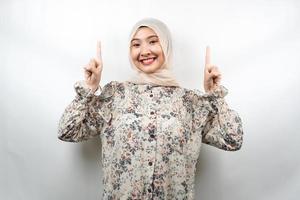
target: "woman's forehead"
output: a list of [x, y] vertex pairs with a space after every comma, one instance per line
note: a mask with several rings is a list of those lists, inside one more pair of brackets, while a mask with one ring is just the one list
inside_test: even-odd
[[140, 29], [139, 27], [133, 36], [132, 40], [130, 41], [137, 40], [148, 39], [154, 37], [158, 37], [154, 30], [148, 27], [140, 27]]

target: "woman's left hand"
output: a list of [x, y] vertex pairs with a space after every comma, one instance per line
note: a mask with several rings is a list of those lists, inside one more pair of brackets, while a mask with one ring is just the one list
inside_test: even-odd
[[210, 48], [208, 45], [206, 48], [205, 62], [204, 73], [204, 88], [207, 93], [214, 91], [220, 84], [221, 78], [221, 74], [217, 66], [211, 64], [211, 61]]

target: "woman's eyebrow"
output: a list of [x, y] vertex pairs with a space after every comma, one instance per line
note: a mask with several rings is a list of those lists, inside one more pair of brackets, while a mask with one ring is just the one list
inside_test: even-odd
[[[149, 39], [153, 37], [159, 38], [158, 37], [157, 35], [156, 35], [151, 35], [149, 36], [145, 39]], [[140, 40], [142, 39], [138, 38], [134, 38], [130, 41], [133, 42], [135, 40], [141, 41]]]

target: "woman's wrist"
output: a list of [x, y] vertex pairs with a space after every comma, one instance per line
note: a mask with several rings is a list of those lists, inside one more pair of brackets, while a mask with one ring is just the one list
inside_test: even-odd
[[95, 91], [98, 90], [99, 86], [92, 86], [94, 87], [90, 87], [90, 88], [92, 92], [93, 93], [97, 92]]
[[96, 91], [97, 89], [98, 91], [99, 85], [92, 85], [86, 84], [87, 86], [90, 90], [90, 92], [95, 93]]

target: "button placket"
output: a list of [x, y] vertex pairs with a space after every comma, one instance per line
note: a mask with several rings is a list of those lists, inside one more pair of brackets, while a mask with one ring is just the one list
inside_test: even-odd
[[[150, 100], [149, 103], [150, 101], [149, 109], [150, 119], [150, 123], [155, 124], [157, 123], [155, 123], [156, 119], [156, 112], [155, 107], [156, 109], [155, 100], [153, 98], [154, 94], [153, 96], [153, 92], [154, 91], [150, 90], [150, 95], [148, 96], [152, 97], [148, 100]], [[152, 141], [155, 137], [156, 127], [153, 127], [153, 130], [149, 131], [149, 137], [150, 135], [149, 139]]]
[[155, 139], [155, 134], [156, 126], [153, 130], [149, 130], [149, 136], [148, 140], [149, 142], [153, 142]]
[[152, 194], [153, 190], [152, 185], [152, 179], [154, 171], [155, 164], [156, 148], [156, 139], [155, 141], [157, 128], [156, 125], [156, 111], [157, 113], [156, 106], [157, 108], [155, 101], [155, 93], [152, 88], [148, 87], [146, 93], [146, 98], [148, 98], [148, 105], [146, 105], [148, 110], [148, 135], [148, 139], [149, 151], [147, 156], [148, 158], [147, 163], [144, 163], [148, 166], [146, 167], [147, 173], [148, 178], [149, 176], [149, 186], [147, 190], [149, 194]]
[[155, 137], [155, 135], [154, 134], [150, 134], [150, 137], [154, 139]]
[[146, 151], [147, 155], [147, 159], [144, 164], [146, 166], [145, 169], [146, 176], [149, 177], [149, 184], [148, 193], [152, 193], [153, 190], [151, 186], [152, 182], [152, 179], [154, 171], [155, 164], [156, 150], [156, 142], [155, 138], [157, 126], [156, 128], [156, 106], [157, 108], [155, 101], [155, 91], [153, 91], [153, 89], [155, 90], [155, 88], [151, 86], [147, 86], [144, 94], [146, 95], [145, 98], [147, 98], [147, 102], [145, 106], [145, 111], [146, 109], [148, 113], [144, 113], [148, 116], [147, 123], [147, 133], [145, 136], [147, 141], [147, 149]]
[[155, 107], [156, 109], [155, 100], [153, 98], [153, 94], [152, 93], [148, 96], [152, 97], [150, 99], [149, 111], [151, 112], [149, 112], [150, 116], [153, 120], [156, 118], [155, 113], [156, 115], [156, 111]]

